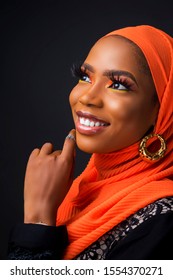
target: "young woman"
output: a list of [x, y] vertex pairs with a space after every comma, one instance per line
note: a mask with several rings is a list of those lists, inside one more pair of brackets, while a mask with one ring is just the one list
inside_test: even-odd
[[[62, 151], [54, 151], [51, 143], [46, 143], [39, 149], [35, 149], [31, 154], [27, 166], [24, 191], [24, 224], [16, 226], [10, 235], [8, 259], [164, 259], [173, 258], [168, 252], [173, 250], [173, 154], [173, 100], [172, 96], [173, 82], [173, 39], [163, 31], [149, 25], [142, 25], [119, 29], [108, 34], [97, 41], [82, 64], [73, 67], [73, 74], [78, 77], [79, 81], [70, 94], [70, 103], [75, 126], [66, 138]], [[83, 173], [73, 181], [73, 175], [75, 152], [75, 138], [78, 147], [84, 152], [93, 154]]]

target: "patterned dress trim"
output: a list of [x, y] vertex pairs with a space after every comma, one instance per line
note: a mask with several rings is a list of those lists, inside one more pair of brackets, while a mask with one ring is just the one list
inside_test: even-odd
[[130, 232], [149, 219], [159, 214], [165, 214], [171, 211], [173, 211], [173, 197], [166, 197], [168, 198], [163, 198], [156, 201], [139, 210], [139, 211], [132, 215], [108, 232], [101, 237], [95, 242], [85, 250], [76, 257], [75, 256], [74, 260], [104, 260], [113, 247], [115, 247], [118, 243], [120, 241], [126, 237]]

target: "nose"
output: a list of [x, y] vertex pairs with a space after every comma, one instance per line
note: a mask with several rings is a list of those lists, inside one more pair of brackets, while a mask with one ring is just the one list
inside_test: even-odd
[[92, 106], [100, 108], [103, 107], [103, 98], [100, 87], [96, 86], [92, 86], [91, 88], [87, 90], [82, 93], [79, 99], [79, 102], [84, 105], [90, 107]]

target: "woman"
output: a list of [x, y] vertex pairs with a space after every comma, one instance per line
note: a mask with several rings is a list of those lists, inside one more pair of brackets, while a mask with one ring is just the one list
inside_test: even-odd
[[[82, 64], [73, 68], [74, 75], [78, 77], [79, 81], [70, 94], [70, 101], [75, 127], [66, 138], [62, 151], [54, 151], [51, 143], [44, 144], [42, 148], [33, 150], [29, 159], [26, 172], [24, 194], [24, 224], [16, 226], [13, 230], [9, 244], [9, 259], [108, 259], [169, 259], [168, 250], [173, 249], [172, 235], [173, 231], [173, 159], [172, 155], [173, 145], [173, 103], [172, 98], [173, 78], [173, 40], [168, 34], [152, 26], [142, 25], [124, 28], [111, 32], [97, 41]], [[93, 154], [85, 170], [72, 183], [75, 152], [75, 136], [77, 145], [82, 151]]]

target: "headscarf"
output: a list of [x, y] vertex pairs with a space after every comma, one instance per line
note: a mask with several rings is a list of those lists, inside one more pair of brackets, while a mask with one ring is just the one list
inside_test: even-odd
[[58, 211], [57, 220], [57, 225], [66, 224], [69, 238], [69, 245], [66, 250], [64, 255], [64, 259], [72, 259], [103, 235], [135, 212], [160, 198], [173, 195], [173, 114], [173, 38], [161, 30], [151, 26], [143, 25], [124, 28], [109, 33], [105, 36], [114, 35], [121, 35], [133, 41], [142, 51], [148, 63], [156, 89], [160, 103], [160, 107], [157, 120], [154, 131], [165, 138], [167, 145], [167, 151], [164, 157], [156, 162], [150, 163], [143, 160], [138, 154], [139, 142], [118, 151], [107, 154], [93, 154], [90, 159], [85, 169], [74, 181], [68, 193]]

